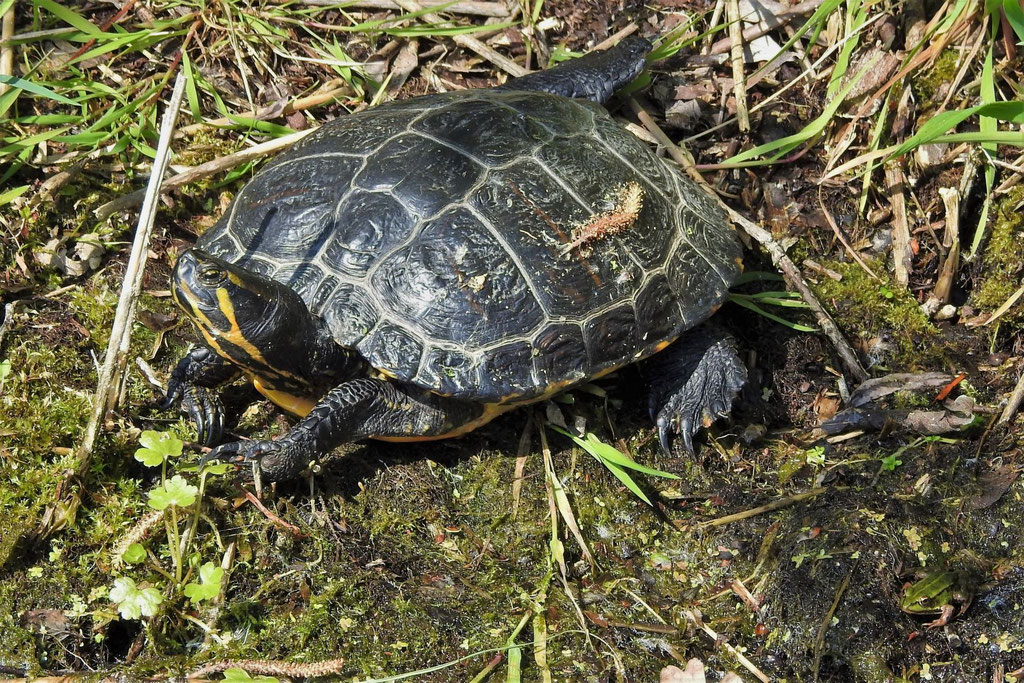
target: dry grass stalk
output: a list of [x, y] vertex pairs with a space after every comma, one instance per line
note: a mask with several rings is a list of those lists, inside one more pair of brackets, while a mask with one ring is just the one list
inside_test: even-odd
[[[299, 111], [303, 111], [333, 101], [342, 96], [352, 94], [352, 87], [340, 79], [335, 79], [326, 85], [325, 89], [311, 95], [297, 99], [286, 104], [282, 107], [278, 104], [270, 105], [254, 111], [239, 113], [236, 118], [250, 118], [261, 120], [287, 115]], [[213, 127], [237, 125], [237, 121], [227, 117], [223, 117], [182, 127], [176, 134], [176, 138], [196, 133], [206, 128]], [[338, 82], [345, 85], [338, 86]]]
[[696, 628], [702, 631], [712, 638], [716, 646], [723, 648], [729, 652], [736, 660], [762, 683], [770, 683], [771, 679], [739, 651], [725, 640], [725, 638], [704, 623], [700, 615], [693, 610], [685, 610], [684, 615]]
[[[14, 37], [15, 21], [15, 6], [13, 3], [5, 13], [2, 18], [2, 29], [0, 29], [0, 38], [3, 42], [3, 46], [0, 50], [0, 75], [9, 76], [13, 76], [13, 60], [14, 56], [13, 47], [9, 41]], [[9, 85], [5, 83], [0, 83], [0, 95], [2, 95], [10, 89]]]
[[[268, 155], [290, 146], [316, 129], [304, 130], [254, 146], [191, 168], [167, 179], [162, 185], [162, 191], [169, 191], [187, 183], [199, 180], [233, 168], [245, 162]], [[100, 206], [93, 212], [101, 221], [117, 212], [127, 210], [139, 205], [145, 196], [145, 191], [137, 191], [117, 198]]]
[[909, 274], [911, 269], [910, 252], [910, 234], [904, 192], [904, 174], [895, 161], [885, 165], [885, 178], [893, 213], [893, 241], [894, 275], [897, 285], [906, 288], [909, 283]]
[[88, 470], [95, 441], [106, 413], [116, 405], [127, 360], [127, 355], [138, 298], [141, 291], [145, 266], [159, 199], [160, 184], [170, 158], [170, 145], [178, 112], [185, 93], [185, 73], [179, 70], [168, 106], [163, 115], [153, 171], [145, 195], [122, 286], [104, 362], [101, 368], [91, 416], [76, 455], [75, 469], [68, 472], [59, 487], [58, 497], [66, 496], [47, 509], [36, 529], [36, 538], [41, 539], [58, 530], [74, 518], [81, 501], [78, 495], [66, 491], [68, 481], [82, 478]]
[[939, 192], [945, 207], [945, 224], [943, 240], [944, 255], [939, 267], [939, 272], [932, 295], [941, 305], [949, 302], [953, 281], [959, 266], [960, 245], [959, 228], [960, 194], [955, 188], [940, 188]]
[[826, 491], [826, 487], [817, 487], [804, 492], [775, 500], [770, 503], [743, 511], [700, 523], [697, 528], [705, 528], [721, 526], [777, 510], [818, 495]]
[[123, 561], [123, 556], [129, 547], [134, 544], [139, 543], [150, 535], [155, 526], [162, 524], [165, 510], [155, 510], [145, 515], [134, 524], [127, 534], [117, 542], [112, 550], [111, 564], [115, 567], [119, 566]]
[[736, 112], [738, 125], [740, 132], [745, 134], [750, 132], [750, 126], [747, 102], [743, 48], [742, 23], [738, 0], [728, 0], [727, 4], [729, 24], [730, 46], [734, 86], [734, 96], [736, 100]]

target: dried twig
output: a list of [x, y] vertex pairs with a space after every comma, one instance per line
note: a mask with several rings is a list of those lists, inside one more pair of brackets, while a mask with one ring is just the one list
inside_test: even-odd
[[724, 648], [743, 666], [760, 681], [764, 683], [768, 683], [772, 680], [738, 650], [726, 641], [725, 638], [704, 623], [701, 617], [694, 610], [685, 610], [684, 615], [692, 624], [712, 638], [716, 646]]
[[733, 221], [740, 225], [747, 234], [760, 243], [768, 253], [774, 265], [779, 268], [789, 285], [796, 289], [813, 313], [820, 328], [833, 345], [845, 368], [859, 383], [870, 377], [858, 360], [854, 351], [846, 341], [835, 322], [814, 295], [804, 281], [797, 267], [769, 232], [730, 208], [728, 210]]
[[[58, 489], [58, 499], [63, 492], [67, 483], [81, 478], [88, 470], [95, 441], [106, 414], [117, 402], [125, 368], [138, 296], [141, 290], [145, 265], [159, 198], [160, 184], [170, 157], [170, 146], [175, 122], [185, 91], [186, 78], [184, 72], [179, 71], [171, 98], [162, 118], [159, 141], [149, 184], [147, 188], [122, 286], [104, 362], [101, 368], [91, 416], [76, 455], [75, 468], [67, 472]], [[36, 530], [37, 539], [43, 538], [61, 528], [74, 517], [81, 499], [73, 493], [69, 499], [55, 503], [47, 509]]]
[[[799, 16], [815, 11], [825, 0], [809, 0], [793, 6], [784, 11], [775, 13], [773, 17], [774, 21], [761, 23], [743, 30], [741, 34], [743, 42], [748, 42], [772, 32], [788, 24]], [[731, 50], [733, 40], [731, 35], [713, 43], [706, 54], [723, 54]], [[710, 25], [715, 25], [714, 19]]]
[[630, 22], [627, 26], [613, 34], [604, 40], [594, 45], [588, 52], [601, 51], [608, 49], [618, 44], [621, 40], [637, 31], [639, 27], [636, 22]]
[[1012, 419], [1019, 409], [1022, 402], [1024, 402], [1024, 373], [1022, 373], [1018, 380], [1016, 385], [1007, 404], [999, 418], [999, 424], [1006, 424]]
[[749, 133], [750, 126], [746, 94], [746, 85], [743, 49], [742, 22], [738, 0], [728, 0], [727, 4], [729, 23], [730, 50], [734, 84], [733, 89], [736, 102], [736, 111], [738, 126], [741, 133]]
[[910, 234], [904, 194], [904, 174], [895, 161], [885, 165], [885, 178], [893, 213], [893, 253], [896, 283], [902, 287], [906, 288], [909, 282], [910, 262]]
[[[235, 167], [245, 162], [268, 155], [290, 146], [315, 130], [301, 131], [256, 145], [247, 149], [222, 157], [189, 169], [167, 179], [162, 185], [162, 191], [168, 191], [187, 183], [196, 181]], [[102, 220], [117, 212], [133, 208], [141, 203], [145, 195], [145, 191], [136, 191], [108, 202], [95, 209], [95, 215]]]
[[821, 658], [826, 634], [842, 596], [844, 594], [857, 567], [859, 560], [857, 560], [850, 569], [838, 589], [830, 608], [823, 619], [818, 631], [815, 642], [815, 653], [813, 666], [814, 682], [818, 681], [820, 668]]
[[254, 111], [238, 113], [235, 120], [227, 117], [223, 117], [186, 126], [177, 131], [175, 138], [192, 134], [209, 127], [213, 127], [237, 125], [237, 117], [261, 120], [287, 115], [299, 111], [303, 111], [337, 99], [344, 95], [352, 94], [352, 88], [347, 83], [338, 87], [338, 83], [345, 83], [340, 79], [336, 79], [325, 85], [323, 90], [304, 97], [298, 98], [281, 106], [280, 104], [274, 104]]
[[826, 487], [817, 487], [802, 493], [795, 494], [775, 500], [770, 503], [743, 511], [700, 523], [697, 528], [705, 528], [721, 526], [746, 519], [783, 508], [806, 499], [814, 497], [826, 491]]

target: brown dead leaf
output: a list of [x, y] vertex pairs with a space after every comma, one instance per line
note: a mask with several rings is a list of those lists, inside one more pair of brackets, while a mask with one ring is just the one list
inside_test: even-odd
[[975, 509], [985, 509], [997, 502], [1010, 487], [1021, 472], [1010, 465], [1003, 465], [982, 473], [977, 480], [982, 487], [982, 492], [968, 500], [969, 505]]

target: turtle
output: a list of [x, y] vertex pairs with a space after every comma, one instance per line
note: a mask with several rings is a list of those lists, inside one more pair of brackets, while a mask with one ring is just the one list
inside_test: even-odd
[[402, 442], [447, 438], [464, 434], [517, 407], [540, 400], [639, 361], [649, 390], [649, 407], [666, 451], [680, 435], [689, 453], [698, 429], [727, 414], [747, 375], [732, 336], [706, 320], [721, 306], [742, 270], [741, 245], [724, 212], [708, 194], [611, 117], [602, 104], [642, 71], [652, 44], [635, 36], [620, 44], [493, 87], [419, 96], [380, 105], [328, 122], [271, 162], [242, 187], [219, 221], [177, 258], [172, 275], [172, 297], [204, 337], [172, 370], [163, 408], [180, 407], [195, 422], [201, 443], [213, 446], [222, 439], [225, 418], [217, 389], [245, 374], [260, 393], [300, 419], [279, 439], [223, 442], [206, 459], [235, 463], [256, 462], [264, 480], [292, 479], [321, 462], [339, 445], [369, 438]]

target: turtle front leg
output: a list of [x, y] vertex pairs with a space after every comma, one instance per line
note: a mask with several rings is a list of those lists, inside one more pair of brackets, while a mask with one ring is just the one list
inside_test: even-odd
[[219, 386], [235, 379], [241, 374], [238, 368], [205, 346], [197, 346], [181, 359], [171, 374], [165, 399], [159, 405], [160, 409], [167, 410], [179, 404], [183, 410], [196, 425], [199, 443], [210, 446], [218, 442], [223, 434], [224, 408], [215, 390]]
[[704, 325], [690, 331], [662, 352], [647, 360], [642, 368], [650, 383], [649, 407], [652, 417], [656, 422], [662, 447], [669, 454], [673, 435], [681, 436], [687, 451], [693, 453], [692, 436], [702, 427], [708, 427], [719, 417], [728, 415], [734, 399], [746, 381], [746, 368], [737, 355], [734, 339], [716, 327]]
[[208, 454], [203, 461], [216, 460], [238, 464], [258, 462], [262, 476], [270, 482], [294, 478], [313, 463], [322, 461], [334, 448], [342, 444], [367, 438], [424, 440], [456, 435], [461, 428], [483, 418], [486, 412], [483, 405], [445, 397], [412, 386], [371, 378], [361, 378], [344, 382], [332, 390], [290, 431], [278, 439], [245, 441], [224, 444]]

